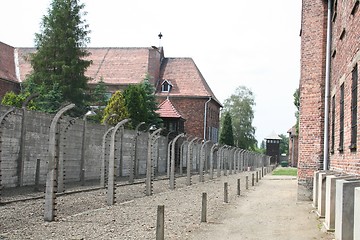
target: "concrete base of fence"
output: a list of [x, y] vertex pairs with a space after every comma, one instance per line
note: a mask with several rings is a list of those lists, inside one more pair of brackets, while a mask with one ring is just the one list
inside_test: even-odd
[[336, 192], [335, 225], [335, 239], [356, 239], [353, 237], [354, 233], [354, 192], [356, 187], [360, 187], [360, 181], [337, 180], [336, 183]]
[[335, 212], [336, 192], [336, 182], [337, 180], [351, 178], [351, 176], [345, 176], [327, 175], [326, 178], [326, 182], [325, 213], [325, 218], [324, 225], [326, 230], [329, 231], [335, 231]]
[[318, 189], [317, 187], [318, 194], [317, 192], [318, 197], [317, 206], [317, 213], [320, 219], [325, 217], [325, 212], [326, 194], [326, 176], [330, 174], [326, 172], [320, 172], [318, 176]]
[[[354, 193], [354, 226], [360, 226], [360, 187], [356, 187]], [[354, 239], [360, 239], [360, 227], [354, 227]]]

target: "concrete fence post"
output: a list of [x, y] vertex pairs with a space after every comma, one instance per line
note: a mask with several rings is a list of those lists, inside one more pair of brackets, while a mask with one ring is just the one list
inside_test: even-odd
[[199, 177], [199, 182], [204, 182], [204, 167], [206, 158], [206, 154], [205, 150], [206, 144], [207, 144], [211, 142], [209, 139], [208, 141], [206, 141], [201, 145], [200, 152], [200, 160]]
[[115, 139], [117, 130], [122, 126], [129, 121], [131, 120], [129, 119], [125, 119], [117, 123], [117, 124], [112, 131], [111, 138], [110, 146], [109, 161], [108, 179], [107, 198], [107, 205], [114, 205], [115, 201], [115, 174]]
[[175, 149], [176, 143], [176, 142], [179, 138], [184, 136], [184, 134], [182, 133], [178, 135], [171, 141], [171, 162], [170, 183], [170, 189], [175, 189], [175, 155], [176, 147]]
[[35, 182], [35, 189], [33, 190], [37, 191], [41, 191], [39, 182], [40, 178], [40, 159], [37, 159], [36, 164]]
[[221, 147], [220, 147], [218, 151], [217, 162], [217, 177], [218, 179], [221, 175], [221, 166], [222, 160], [223, 148], [225, 146], [223, 146]]
[[227, 203], [228, 203], [228, 183], [226, 182], [224, 182], [224, 202]]
[[171, 146], [173, 141], [172, 139], [169, 143], [168, 141], [167, 148], [167, 157], [166, 168], [167, 178], [171, 177], [170, 176], [170, 172], [171, 158]]
[[[15, 109], [16, 108], [12, 108], [10, 109], [2, 115], [0, 117], [0, 165], [1, 167], [2, 160], [1, 155], [2, 157], [1, 151], [2, 153], [2, 133], [3, 123], [6, 117], [13, 113]], [[2, 182], [2, 169], [0, 166], [0, 204], [1, 202], [1, 192], [3, 187]]]
[[164, 205], [158, 205], [157, 210], [157, 217], [156, 234], [156, 240], [164, 240]]
[[112, 130], [113, 132], [114, 127], [110, 127], [105, 133], [102, 138], [102, 148], [101, 161], [100, 178], [100, 187], [105, 187], [106, 183], [106, 178], [105, 180], [106, 172], [106, 155], [107, 157], [106, 150], [106, 139], [108, 135]]
[[183, 142], [180, 147], [180, 163], [179, 170], [180, 176], [183, 176], [183, 164], [184, 166], [183, 162], [184, 163], [183, 159], [184, 161], [184, 156], [187, 156], [184, 153], [185, 143], [186, 145], [187, 141], [183, 141]]
[[192, 144], [199, 138], [195, 138], [191, 140], [188, 145], [187, 156], [187, 176], [186, 185], [190, 186], [191, 184], [191, 179], [192, 163], [193, 159], [192, 158], [192, 154], [193, 156], [192, 151], [193, 151], [192, 148]]
[[146, 172], [146, 190], [145, 192], [147, 196], [153, 195], [152, 194], [153, 183], [154, 173], [154, 169], [153, 165], [154, 163], [152, 151], [154, 142], [157, 140], [156, 135], [162, 131], [162, 129], [160, 128], [151, 133], [151, 135], [149, 132], [148, 146], [147, 153]]
[[207, 222], [207, 193], [205, 192], [203, 193], [202, 194], [202, 207], [201, 218], [201, 222]]
[[210, 167], [209, 165], [210, 169], [209, 174], [210, 179], [213, 179], [213, 174], [214, 166], [213, 168], [214, 158], [214, 153], [218, 146], [218, 144], [215, 144], [211, 147], [210, 152], [210, 165], [209, 163]]
[[246, 176], [246, 188], [248, 191], [249, 187], [249, 178], [250, 177]]
[[49, 146], [48, 151], [49, 155], [48, 166], [48, 170], [46, 180], [45, 196], [44, 217], [44, 221], [53, 221], [55, 218], [55, 212], [57, 183], [56, 181], [57, 177], [57, 173], [56, 169], [58, 164], [57, 161], [58, 157], [56, 152], [57, 146], [56, 147], [57, 139], [57, 128], [58, 122], [61, 116], [67, 111], [75, 107], [75, 104], [71, 104], [66, 106], [57, 112], [52, 121], [50, 126], [49, 137]]

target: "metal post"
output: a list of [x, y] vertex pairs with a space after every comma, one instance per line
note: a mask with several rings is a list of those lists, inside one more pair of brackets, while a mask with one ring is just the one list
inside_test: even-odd
[[240, 179], [237, 179], [237, 195], [240, 196], [240, 190], [241, 192], [240, 185]]

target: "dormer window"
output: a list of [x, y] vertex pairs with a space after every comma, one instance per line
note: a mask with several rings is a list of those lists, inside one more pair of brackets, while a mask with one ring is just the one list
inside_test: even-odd
[[166, 80], [164, 80], [161, 87], [161, 91], [164, 92], [170, 92], [172, 87], [172, 85], [170, 81]]

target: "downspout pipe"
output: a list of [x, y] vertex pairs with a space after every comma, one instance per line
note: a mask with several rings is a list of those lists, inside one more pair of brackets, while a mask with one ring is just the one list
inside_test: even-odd
[[205, 102], [204, 113], [204, 134], [203, 138], [205, 142], [207, 140], [206, 136], [207, 120], [207, 108], [208, 104], [212, 99], [211, 95], [208, 100]]
[[329, 148], [329, 110], [330, 88], [330, 83], [331, 61], [331, 41], [332, 33], [331, 35], [332, 29], [332, 0], [328, 0], [327, 26], [326, 52], [326, 67], [325, 72], [326, 70], [325, 81], [325, 100], [324, 133], [324, 147], [323, 152], [324, 150], [323, 159], [323, 170], [328, 170]]

